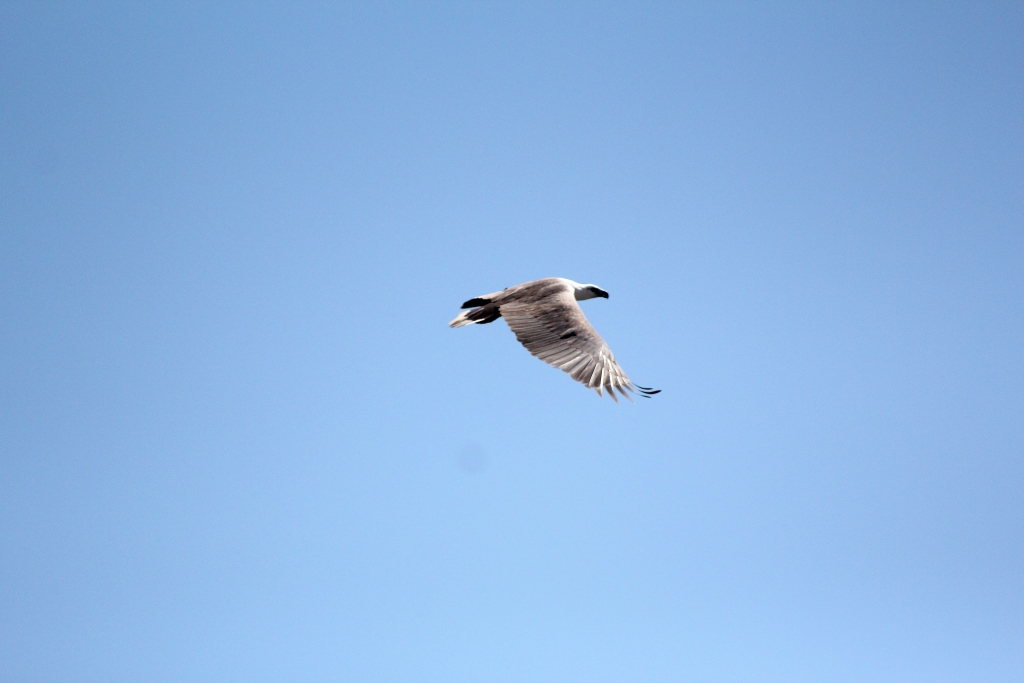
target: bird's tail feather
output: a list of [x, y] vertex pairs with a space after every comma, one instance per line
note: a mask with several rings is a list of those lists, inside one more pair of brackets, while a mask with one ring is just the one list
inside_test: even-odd
[[469, 314], [473, 311], [464, 311], [458, 315], [455, 319], [450, 322], [450, 327], [455, 328], [471, 324], [473, 324], [474, 321], [468, 319]]
[[458, 315], [455, 319], [450, 322], [450, 327], [455, 328], [471, 324], [484, 324], [492, 322], [501, 316], [498, 306], [484, 306], [482, 307], [464, 311]]

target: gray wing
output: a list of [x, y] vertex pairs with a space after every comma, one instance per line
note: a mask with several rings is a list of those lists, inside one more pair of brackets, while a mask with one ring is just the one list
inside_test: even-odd
[[605, 389], [617, 403], [616, 390], [632, 402], [627, 391], [646, 395], [647, 391], [633, 384], [618, 365], [609, 347], [590, 324], [575, 300], [571, 291], [559, 293], [531, 303], [515, 302], [501, 305], [500, 313], [521, 343], [536, 357], [568, 373], [576, 380], [593, 389], [601, 396]]

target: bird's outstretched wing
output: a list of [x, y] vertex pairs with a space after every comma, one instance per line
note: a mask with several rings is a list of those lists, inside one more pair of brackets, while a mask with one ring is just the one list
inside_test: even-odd
[[521, 343], [536, 357], [570, 374], [573, 378], [602, 395], [605, 389], [617, 403], [616, 390], [632, 402], [632, 397], [626, 392], [634, 392], [646, 397], [659, 391], [634, 385], [618, 365], [609, 347], [590, 324], [575, 300], [571, 289], [535, 302], [514, 302], [500, 305], [500, 313]]

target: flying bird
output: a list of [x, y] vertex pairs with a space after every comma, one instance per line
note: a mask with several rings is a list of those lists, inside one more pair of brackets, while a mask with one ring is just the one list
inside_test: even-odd
[[471, 324], [487, 324], [502, 316], [518, 339], [532, 355], [568, 373], [575, 379], [602, 396], [605, 389], [617, 403], [616, 390], [632, 402], [631, 391], [647, 398], [661, 391], [634, 385], [620, 368], [608, 346], [587, 320], [577, 302], [598, 297], [608, 298], [608, 293], [595, 285], [582, 284], [563, 278], [546, 278], [517, 285], [495, 293], [473, 298], [462, 304], [461, 308], [467, 309], [450, 322], [450, 327], [455, 328]]

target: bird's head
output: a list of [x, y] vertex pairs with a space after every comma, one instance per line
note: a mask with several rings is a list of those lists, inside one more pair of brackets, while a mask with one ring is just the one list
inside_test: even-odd
[[588, 284], [577, 284], [574, 288], [574, 298], [578, 301], [601, 297], [602, 298], [610, 298], [607, 292], [596, 285]]

